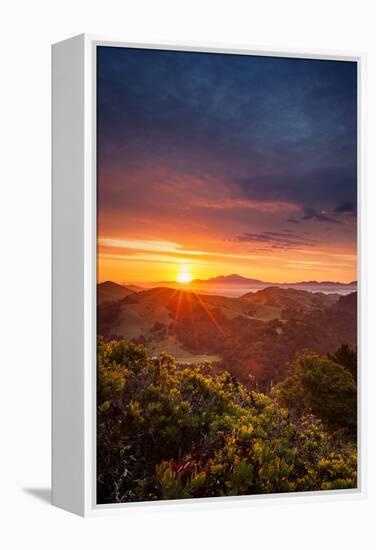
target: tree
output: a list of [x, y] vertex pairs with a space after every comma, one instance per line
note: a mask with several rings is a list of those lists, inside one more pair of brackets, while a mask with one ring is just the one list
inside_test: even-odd
[[351, 373], [355, 382], [357, 381], [357, 354], [356, 350], [352, 350], [347, 344], [342, 344], [340, 348], [332, 355], [329, 354], [328, 356], [330, 359], [343, 366]]
[[323, 421], [326, 426], [332, 430], [342, 429], [354, 436], [357, 428], [357, 393], [356, 384], [348, 369], [329, 358], [312, 353], [307, 352], [300, 355], [290, 364], [288, 377], [276, 386], [273, 391], [280, 405], [288, 407], [291, 411], [301, 414], [309, 410]]

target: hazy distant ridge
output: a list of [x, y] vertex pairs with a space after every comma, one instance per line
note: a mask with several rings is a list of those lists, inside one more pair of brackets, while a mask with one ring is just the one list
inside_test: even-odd
[[357, 285], [357, 281], [353, 281], [348, 283], [329, 281], [317, 281], [313, 280], [309, 281], [302, 281], [290, 283], [280, 282], [269, 282], [251, 278], [244, 277], [236, 274], [214, 277], [206, 280], [198, 279], [193, 280], [191, 284], [194, 285], [233, 285], [251, 287], [271, 287], [269, 286], [278, 287], [294, 288], [305, 287], [316, 287], [320, 288], [325, 287], [344, 287], [350, 290], [352, 288], [356, 289]]
[[308, 281], [286, 282], [270, 282], [257, 279], [244, 277], [237, 274], [223, 275], [207, 279], [195, 279], [185, 286], [173, 281], [163, 281], [155, 283], [149, 283], [146, 285], [150, 288], [154, 286], [166, 286], [174, 288], [188, 288], [192, 290], [231, 296], [239, 296], [248, 291], [254, 291], [261, 290], [268, 287], [291, 288], [315, 292], [319, 291], [324, 292], [340, 292], [347, 293], [357, 290], [357, 281], [352, 281], [347, 283], [336, 281], [318, 281], [312, 280]]

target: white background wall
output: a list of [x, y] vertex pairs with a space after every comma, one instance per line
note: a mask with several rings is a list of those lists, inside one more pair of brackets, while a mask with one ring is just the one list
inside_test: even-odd
[[[375, 279], [375, 209], [376, 93], [376, 55], [375, 18], [371, 1], [321, 0], [214, 1], [140, 0], [51, 0], [13, 1], [2, 5], [1, 15], [0, 114], [1, 144], [0, 182], [1, 294], [0, 463], [1, 539], [8, 539], [2, 548], [116, 548], [225, 548], [332, 549], [376, 548], [375, 409], [375, 330], [374, 325], [375, 289], [371, 286]], [[235, 508], [227, 507], [212, 511], [176, 512], [171, 511], [134, 513], [128, 516], [84, 520], [52, 507], [46, 502], [50, 473], [50, 44], [80, 32], [86, 32], [137, 41], [155, 42], [200, 40], [257, 46], [329, 49], [368, 52], [368, 186], [369, 350], [366, 358], [368, 366], [369, 496], [367, 500], [356, 502], [289, 504]]]

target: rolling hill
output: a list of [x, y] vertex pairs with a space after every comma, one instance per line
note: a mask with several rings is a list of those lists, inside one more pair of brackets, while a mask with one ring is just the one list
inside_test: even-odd
[[112, 302], [126, 297], [134, 293], [134, 291], [128, 288], [118, 284], [111, 281], [107, 281], [97, 285], [97, 302], [99, 305], [105, 302]]
[[124, 286], [128, 289], [134, 292], [140, 292], [146, 290], [146, 287], [141, 286], [133, 284], [129, 283], [131, 284], [126, 284], [122, 285]]
[[356, 292], [345, 296], [271, 287], [237, 298], [200, 294], [193, 292], [161, 287], [135, 293], [129, 293], [125, 296], [111, 301], [105, 301], [98, 305], [98, 333], [106, 339], [124, 339], [144, 344], [152, 354], [170, 353], [176, 357], [178, 364], [193, 364], [207, 359], [215, 363], [217, 369], [227, 369], [246, 383], [250, 375], [256, 376], [261, 385], [270, 385], [282, 377], [286, 363], [291, 360], [295, 352], [306, 349], [323, 353], [333, 352], [344, 342], [353, 347], [356, 343]]
[[274, 287], [268, 287], [255, 293], [253, 292], [247, 293], [241, 298], [253, 304], [258, 304], [267, 305], [279, 308], [290, 308], [306, 312], [313, 309], [319, 309], [324, 308], [338, 301], [340, 295], [336, 294], [327, 295], [323, 293], [313, 293], [308, 291], [293, 289], [286, 289], [272, 286]]

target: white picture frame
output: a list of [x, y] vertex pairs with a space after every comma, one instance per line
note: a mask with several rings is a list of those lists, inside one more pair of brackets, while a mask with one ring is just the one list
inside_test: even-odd
[[[198, 507], [245, 506], [265, 504], [271, 500], [279, 502], [305, 501], [309, 499], [349, 499], [364, 498], [366, 491], [366, 407], [365, 397], [366, 376], [363, 358], [365, 348], [366, 288], [365, 262], [364, 207], [366, 199], [364, 167], [365, 112], [364, 97], [365, 53], [345, 54], [339, 52], [319, 51], [273, 50], [217, 44], [136, 44], [81, 34], [52, 46], [52, 237], [53, 241], [52, 260], [52, 486], [52, 501], [54, 505], [82, 516], [128, 512], [144, 507]], [[98, 45], [122, 47], [271, 56], [352, 61], [358, 64], [358, 346], [358, 488], [318, 492], [194, 499], [175, 501], [96, 505], [96, 251], [96, 49]]]

